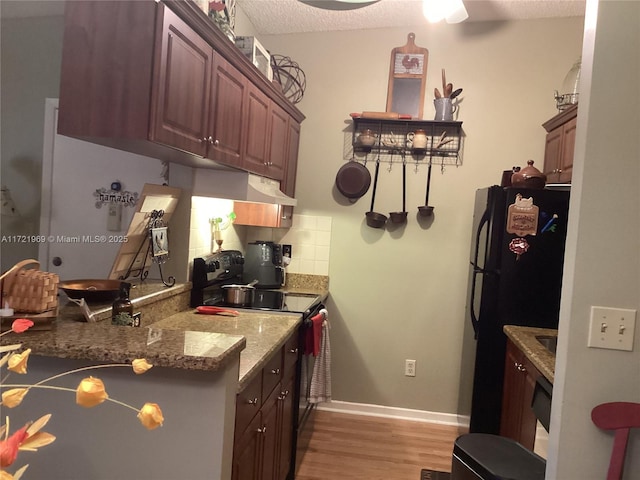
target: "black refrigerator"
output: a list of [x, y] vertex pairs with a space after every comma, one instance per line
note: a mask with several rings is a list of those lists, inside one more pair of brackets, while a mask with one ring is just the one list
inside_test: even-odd
[[558, 324], [569, 200], [569, 189], [553, 189], [533, 190], [507, 187], [493, 186], [477, 190], [476, 195], [471, 246], [470, 271], [466, 312], [475, 332], [476, 348], [470, 426], [470, 432], [499, 434], [506, 346], [507, 338], [503, 331], [503, 325], [517, 325], [557, 329]]

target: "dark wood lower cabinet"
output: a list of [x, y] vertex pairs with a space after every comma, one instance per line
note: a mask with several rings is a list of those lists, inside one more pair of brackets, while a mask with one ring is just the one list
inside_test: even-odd
[[234, 445], [232, 480], [288, 480], [293, 471], [294, 407], [295, 392], [299, 381], [297, 375], [297, 361], [292, 362], [291, 358], [298, 355], [298, 333], [296, 332], [272, 358], [267, 361], [264, 368], [237, 397], [235, 438]]
[[280, 438], [278, 441], [279, 450], [278, 455], [278, 467], [275, 478], [278, 480], [283, 480], [287, 479], [290, 472], [293, 472], [294, 467], [291, 460], [292, 455], [294, 432], [294, 428], [288, 428], [288, 426], [293, 425], [294, 419], [294, 401], [295, 377], [293, 375], [279, 397], [278, 411], [279, 417], [279, 423], [284, 427], [280, 429]]
[[526, 356], [512, 341], [508, 339], [505, 361], [505, 372], [503, 394], [503, 402], [500, 435], [517, 441], [530, 450], [534, 448], [537, 424], [537, 419], [531, 407], [536, 381], [541, 375], [540, 371], [528, 360]]
[[240, 438], [236, 438], [234, 449], [233, 468], [233, 472], [232, 476], [233, 480], [254, 480], [261, 477], [258, 475], [260, 467], [260, 449], [262, 444], [261, 440], [262, 418], [261, 414], [258, 414], [249, 425], [246, 431]]

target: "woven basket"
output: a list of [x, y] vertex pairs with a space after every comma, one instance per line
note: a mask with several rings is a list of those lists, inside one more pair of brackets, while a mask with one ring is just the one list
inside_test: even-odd
[[[2, 307], [6, 304], [16, 312], [35, 313], [42, 313], [56, 308], [58, 304], [58, 288], [59, 278], [57, 274], [38, 270], [39, 262], [29, 258], [18, 263], [0, 277], [2, 281]], [[33, 264], [37, 268], [27, 269], [23, 268]]]

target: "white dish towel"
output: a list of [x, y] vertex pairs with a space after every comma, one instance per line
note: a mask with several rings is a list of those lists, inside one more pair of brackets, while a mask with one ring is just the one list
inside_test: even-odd
[[324, 317], [322, 326], [320, 350], [315, 360], [311, 381], [310, 392], [310, 403], [318, 403], [331, 401], [331, 353], [329, 335], [330, 326], [328, 320], [328, 312], [325, 308], [319, 311]]

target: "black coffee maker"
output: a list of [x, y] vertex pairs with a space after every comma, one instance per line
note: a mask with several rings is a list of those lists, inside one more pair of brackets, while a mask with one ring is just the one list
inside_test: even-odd
[[258, 280], [255, 288], [282, 288], [285, 284], [285, 270], [283, 266], [282, 246], [273, 242], [267, 241], [257, 241], [248, 244], [245, 254], [245, 258], [243, 270], [243, 282], [248, 283], [254, 280]]

